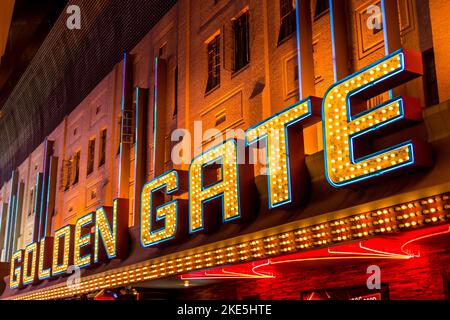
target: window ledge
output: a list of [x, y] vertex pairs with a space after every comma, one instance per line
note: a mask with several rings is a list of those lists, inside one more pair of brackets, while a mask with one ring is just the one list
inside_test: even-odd
[[236, 71], [233, 71], [231, 76], [232, 80], [235, 76], [236, 77], [242, 73], [250, 67], [250, 61], [249, 63], [240, 69]]
[[293, 38], [294, 38], [294, 35], [296, 35], [296, 31], [295, 31], [289, 35], [285, 38], [277, 43], [277, 48], [278, 48], [284, 44], [288, 42]]
[[220, 82], [219, 84], [212, 88], [206, 92], [205, 91], [204, 97], [207, 97], [208, 96], [220, 88]]

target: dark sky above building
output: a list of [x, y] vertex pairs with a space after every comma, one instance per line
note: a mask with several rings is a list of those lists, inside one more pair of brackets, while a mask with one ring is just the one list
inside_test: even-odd
[[123, 0], [80, 0], [75, 2], [81, 8], [82, 30], [69, 30], [66, 25], [68, 15], [64, 8], [46, 37], [42, 42], [27, 67], [2, 105], [0, 123], [0, 178], [3, 182], [9, 179], [12, 170], [26, 158], [63, 119], [66, 115], [71, 112], [123, 57], [123, 53], [132, 49], [177, 1], [175, 0]]

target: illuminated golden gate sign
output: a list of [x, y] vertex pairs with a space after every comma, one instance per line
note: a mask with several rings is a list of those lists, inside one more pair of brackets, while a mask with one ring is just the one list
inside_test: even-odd
[[[242, 222], [255, 213], [253, 206], [256, 198], [253, 168], [248, 162], [249, 148], [257, 141], [266, 140], [269, 174], [267, 178], [269, 208], [296, 206], [306, 192], [307, 177], [304, 162], [302, 127], [315, 122], [322, 106], [322, 118], [324, 133], [325, 175], [333, 187], [352, 186], [403, 170], [431, 164], [431, 157], [426, 143], [413, 139], [379, 150], [364, 149], [363, 138], [368, 139], [386, 129], [395, 129], [396, 125], [423, 120], [418, 100], [404, 97], [392, 98], [385, 103], [368, 109], [366, 103], [368, 99], [421, 75], [422, 67], [420, 54], [401, 50], [392, 54], [335, 84], [328, 90], [321, 104], [321, 99], [312, 97], [301, 101], [247, 130], [246, 135], [246, 149], [241, 160], [236, 140], [230, 140], [203, 153], [192, 160], [188, 178], [186, 172], [172, 170], [148, 182], [143, 188], [141, 198], [141, 210], [140, 241], [142, 247], [161, 245], [181, 238], [189, 233], [213, 230], [221, 216], [223, 224], [230, 221]], [[19, 289], [26, 285], [65, 274], [69, 265], [73, 264], [81, 268], [103, 261], [126, 258], [128, 251], [128, 200], [116, 199], [112, 208], [103, 207], [78, 219], [76, 226], [66, 226], [56, 231], [53, 238], [44, 238], [38, 243], [32, 243], [23, 250], [16, 251], [11, 260], [10, 287]], [[188, 203], [181, 195], [188, 188]]]
[[353, 184], [378, 177], [387, 173], [418, 166], [429, 165], [430, 159], [426, 144], [415, 138], [377, 152], [368, 152], [367, 145], [358, 142], [402, 123], [422, 121], [422, 110], [418, 99], [407, 97], [395, 97], [380, 105], [368, 109], [366, 103], [367, 99], [419, 76], [423, 73], [420, 54], [404, 51], [399, 51], [369, 66], [349, 77], [331, 86], [326, 93], [323, 104], [323, 118], [326, 177], [331, 185], [339, 187]]

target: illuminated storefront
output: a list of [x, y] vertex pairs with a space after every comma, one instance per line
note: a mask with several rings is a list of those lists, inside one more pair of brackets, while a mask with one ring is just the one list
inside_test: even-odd
[[[428, 103], [432, 90], [424, 85], [431, 72], [436, 77], [414, 40], [422, 38], [417, 28], [406, 32], [403, 13], [408, 11], [410, 27], [417, 22], [417, 3], [403, 1], [377, 2], [384, 18], [381, 32], [373, 31], [374, 48], [351, 66], [344, 20], [347, 11], [340, 1], [280, 1], [275, 7], [281, 18], [272, 16], [273, 3], [255, 1], [205, 5], [198, 17], [182, 17], [182, 12], [195, 8], [194, 1], [179, 1], [91, 94], [46, 140], [39, 151], [43, 165], [33, 189], [39, 195], [34, 208], [32, 240], [4, 241], [3, 256], [10, 262], [1, 299], [57, 299], [94, 296], [108, 298], [103, 293], [123, 290], [144, 296], [148, 289], [170, 290], [176, 299], [403, 299], [446, 299], [448, 292], [450, 257], [448, 242], [450, 234], [450, 132], [445, 124], [449, 105], [445, 90], [439, 91], [440, 103]], [[2, 238], [12, 237], [14, 202], [23, 197], [22, 171], [17, 169], [3, 192], [9, 191], [9, 202], [3, 202]], [[313, 55], [314, 35], [328, 31], [331, 44], [330, 61], [324, 65]], [[186, 130], [180, 164], [173, 156], [176, 147], [167, 142], [180, 127]], [[202, 122], [204, 130], [219, 129], [195, 145], [196, 120]], [[371, 272], [381, 272], [381, 286], [373, 290], [367, 286]], [[367, 4], [354, 0], [347, 10], [363, 15]], [[267, 27], [276, 20], [280, 28], [277, 44]], [[224, 51], [233, 55], [233, 67], [229, 67], [219, 49], [225, 42]], [[236, 46], [227, 51], [226, 40], [231, 26]], [[227, 22], [209, 18], [208, 10], [218, 10]], [[440, 57], [442, 42], [433, 37], [435, 54]], [[207, 76], [207, 87], [199, 96], [197, 84]], [[241, 129], [242, 136], [229, 138], [226, 134], [230, 129]], [[86, 148], [79, 146], [78, 129], [87, 140]], [[73, 268], [80, 273], [79, 283], [71, 283]], [[109, 103], [110, 93], [114, 104], [102, 112], [101, 107]], [[317, 30], [325, 18], [329, 22], [326, 29]], [[299, 76], [291, 81], [287, 73], [294, 71]], [[196, 65], [205, 66], [202, 78]], [[265, 161], [253, 162], [256, 153]], [[181, 41], [177, 32], [184, 34], [188, 41]], [[190, 27], [174, 26], [175, 20]], [[281, 74], [284, 84], [276, 83]], [[265, 84], [257, 79], [264, 74]], [[295, 91], [287, 89], [294, 82]]]

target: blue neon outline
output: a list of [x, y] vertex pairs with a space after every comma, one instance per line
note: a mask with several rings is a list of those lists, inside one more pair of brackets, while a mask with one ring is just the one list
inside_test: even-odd
[[[312, 106], [310, 97], [308, 97], [288, 107], [266, 119], [259, 123], [254, 125], [246, 130], [245, 140], [247, 148], [251, 145], [264, 139], [266, 144], [266, 162], [268, 165], [269, 174], [267, 176], [267, 190], [269, 201], [268, 200], [269, 209], [275, 208], [291, 203], [292, 201], [291, 179], [290, 166], [288, 130], [290, 126], [302, 121], [312, 115]], [[291, 110], [304, 103], [308, 103], [308, 112], [303, 114], [301, 117], [292, 120], [284, 125], [284, 131], [285, 135], [287, 166], [288, 199], [284, 201], [272, 205], [272, 197], [270, 189], [272, 175], [270, 171], [271, 166], [269, 156], [267, 133], [253, 140], [249, 141], [248, 138], [248, 132], [257, 128], [272, 120], [276, 117], [281, 116], [285, 113]]]
[[333, 68], [334, 82], [336, 83], [338, 80], [337, 72], [336, 53], [336, 47], [335, 34], [334, 21], [333, 0], [329, 0], [329, 4], [330, 24], [331, 39], [332, 47], [332, 56]]
[[[41, 236], [41, 239], [47, 235], [47, 222], [49, 214], [49, 206], [50, 196], [51, 186], [52, 168], [51, 163], [52, 165], [52, 160], [53, 156], [50, 156], [49, 163], [49, 169], [48, 184], [48, 188], [46, 196], [46, 212], [44, 218], [44, 232]], [[55, 196], [56, 198], [56, 193]]]
[[[389, 41], [387, 31], [388, 22], [387, 24], [385, 5], [385, 0], [381, 0], [380, 5], [381, 3], [382, 17], [383, 30], [384, 44], [385, 54], [386, 56], [389, 55]], [[393, 97], [393, 89], [389, 90], [389, 96], [392, 100]]]
[[162, 189], [165, 189], [165, 194], [170, 195], [178, 191], [179, 189], [179, 176], [177, 170], [170, 170], [147, 182], [144, 185], [141, 192], [140, 232], [140, 242], [141, 246], [145, 248], [149, 247], [174, 239], [177, 233], [178, 229], [178, 211], [179, 207], [177, 198], [168, 202], [158, 206], [155, 209], [155, 215], [156, 221], [160, 221], [165, 219], [166, 215], [158, 217], [157, 213], [159, 209], [167, 206], [173, 203], [177, 204], [176, 205], [175, 212], [175, 229], [174, 233], [171, 237], [165, 238], [155, 242], [148, 244], [144, 244], [142, 239], [143, 235], [142, 231], [143, 227], [142, 221], [143, 207], [142, 203], [144, 198], [143, 196], [143, 192], [146, 186], [160, 179], [173, 173], [175, 173], [176, 179], [176, 187], [171, 189], [167, 189], [167, 182], [155, 188], [150, 190], [149, 208], [150, 220], [149, 218], [150, 228], [150, 234], [152, 235], [166, 229], [166, 225], [156, 230], [152, 230], [152, 223], [153, 203], [152, 199], [153, 193]]
[[25, 281], [25, 277], [27, 276], [25, 272], [25, 257], [30, 254], [27, 252], [28, 248], [33, 245], [36, 245], [36, 249], [33, 255], [34, 256], [36, 255], [35, 263], [36, 262], [35, 268], [39, 269], [39, 257], [38, 253], [39, 247], [38, 248], [39, 244], [38, 242], [33, 242], [26, 246], [26, 247], [24, 251], [23, 273], [22, 274], [22, 284], [24, 285], [28, 285], [32, 284], [35, 280], [37, 276], [36, 271], [38, 270], [35, 270], [35, 273], [34, 278], [29, 281]]
[[[75, 224], [74, 233], [74, 243], [73, 247], [74, 251], [74, 266], [75, 266], [81, 269], [92, 264], [92, 252], [89, 253], [79, 257], [80, 261], [88, 257], [91, 259], [89, 259], [89, 263], [86, 263], [81, 265], [77, 265], [75, 260], [75, 256], [76, 244], [75, 246], [76, 241], [75, 237], [76, 233], [76, 226]], [[93, 216], [93, 212], [90, 212], [86, 214], [77, 219], [77, 224], [79, 219], [80, 220], [90, 215], [91, 217], [90, 221], [84, 223], [80, 225], [80, 230], [84, 227], [89, 224], [93, 224], [94, 222]], [[92, 245], [92, 241], [91, 234], [90, 232], [84, 235], [83, 235], [79, 238], [80, 240], [81, 241], [89, 237], [91, 240], [89, 243], [79, 246], [78, 251], [81, 251], [81, 248], [85, 247], [89, 245]]]
[[[0, 214], [0, 233], [3, 228], [5, 228], [2, 223], [4, 214], [5, 214], [5, 202], [2, 202], [0, 206], [1, 209]], [[4, 238], [3, 241], [0, 237], [0, 246], [3, 242], [4, 244]], [[5, 221], [6, 223], [6, 218], [8, 217], [5, 217]]]
[[[15, 198], [15, 203], [13, 208], [14, 212], [13, 217], [14, 221], [13, 232], [11, 241], [12, 241], [10, 249], [16, 249], [13, 247], [17, 246], [17, 238], [16, 240], [17, 234], [17, 223], [19, 218], [19, 214], [21, 215], [21, 212], [19, 213], [19, 202], [22, 202], [21, 206], [22, 204], [23, 206], [23, 197], [24, 189], [23, 191], [24, 186], [21, 182], [17, 181], [17, 186]], [[22, 197], [19, 196], [22, 191]], [[20, 186], [23, 185], [22, 187]]]
[[[221, 211], [222, 223], [224, 223], [235, 220], [241, 218], [241, 208], [239, 180], [240, 176], [239, 172], [238, 155], [237, 148], [238, 148], [236, 140], [231, 138], [226, 140], [222, 143], [209, 149], [193, 158], [189, 166], [189, 171], [188, 175], [189, 179], [189, 190], [188, 194], [189, 204], [188, 213], [189, 234], [192, 234], [204, 230], [205, 226], [204, 219], [204, 204], [220, 197], [222, 198], [222, 206]], [[224, 217], [224, 192], [210, 198], [205, 199], [201, 201], [201, 214], [203, 223], [202, 224], [203, 226], [193, 230], [191, 228], [191, 191], [191, 168], [195, 161], [196, 160], [201, 157], [228, 143], [232, 141], [235, 146], [236, 150], [236, 177], [237, 197], [238, 215], [228, 219]], [[221, 165], [223, 166], [223, 162]], [[223, 183], [223, 177], [222, 180]]]
[[158, 70], [159, 66], [158, 61], [158, 57], [156, 56], [154, 60], [155, 69], [154, 72], [154, 95], [153, 116], [153, 153], [152, 157], [153, 163], [153, 173], [155, 176], [156, 172], [156, 146], [157, 140], [156, 142], [157, 132], [157, 111], [158, 105], [157, 101], [158, 97]]
[[[52, 270], [51, 277], [57, 276], [62, 274], [66, 273], [70, 264], [70, 254], [68, 264], [65, 270], [56, 272], [54, 274], [53, 269], [53, 261], [52, 264]], [[70, 241], [70, 233], [71, 225], [67, 225], [55, 231], [55, 234], [60, 231], [65, 229], [69, 229], [69, 243]], [[54, 240], [54, 247], [57, 240], [58, 242], [58, 255], [60, 247], [59, 244], [59, 240], [64, 234], [66, 237], [66, 233], [64, 233], [57, 237], [55, 235]], [[56, 267], [60, 267], [64, 265], [60, 264], [58, 264], [58, 256], [56, 259], [57, 262]], [[54, 260], [54, 255], [55, 251], [53, 247], [53, 249], [53, 258]], [[72, 244], [70, 245], [69, 246], [69, 255], [70, 253], [70, 248]], [[64, 259], [64, 254], [63, 256], [63, 261]]]
[[[365, 156], [355, 161], [353, 151], [353, 139], [358, 137], [368, 132], [376, 130], [404, 118], [404, 103], [401, 97], [388, 101], [375, 107], [352, 116], [351, 113], [351, 97], [367, 88], [375, 85], [404, 71], [405, 67], [404, 55], [403, 48], [396, 51], [350, 75], [330, 86], [325, 93], [322, 105], [323, 123], [322, 127], [323, 133], [324, 152], [325, 176], [327, 180], [333, 187], [337, 188], [374, 178], [389, 172], [415, 164], [414, 151], [414, 146], [411, 140], [407, 141]], [[375, 157], [393, 150], [402, 148], [406, 146], [409, 148], [409, 152], [410, 160], [378, 171], [374, 173], [368, 173], [360, 177], [337, 183], [330, 180], [328, 169], [328, 162], [326, 137], [327, 123], [325, 116], [326, 100], [331, 91], [343, 83], [349, 80], [357, 77], [366, 71], [388, 60], [396, 55], [400, 55], [400, 59], [401, 67], [377, 79], [349, 92], [346, 98], [347, 121], [353, 121], [364, 115], [368, 114], [386, 105], [397, 101], [401, 101], [399, 108], [400, 110], [400, 116], [395, 117], [370, 128], [364, 130], [353, 135], [349, 136], [349, 146], [350, 158], [354, 164]]]
[[11, 175], [10, 188], [9, 199], [9, 203], [5, 229], [4, 241], [5, 251], [5, 260], [9, 260], [12, 254], [11, 250], [12, 240], [11, 238], [12, 234], [12, 224], [14, 223], [15, 209], [15, 198], [16, 196], [13, 191], [14, 189], [14, 184], [16, 177], [17, 171], [13, 170]]
[[[20, 249], [13, 253], [11, 264], [12, 262], [15, 266], [16, 261], [20, 263], [22, 263], [23, 257], [23, 251], [24, 250]], [[11, 280], [10, 283], [10, 287], [11, 289], [15, 289], [19, 287], [22, 279], [19, 278], [21, 278], [19, 274], [18, 280], [16, 277], [17, 285], [11, 286]], [[19, 267], [14, 268], [14, 273], [9, 277], [14, 277], [14, 276], [18, 271], [18, 270], [22, 268], [22, 266], [17, 266]], [[17, 257], [14, 256], [18, 253], [16, 252], [19, 252], [22, 251], [22, 253], [19, 260]], [[19, 273], [22, 274], [21, 270]]]
[[[122, 77], [122, 83], [121, 116], [121, 126], [120, 128], [121, 132], [119, 145], [120, 155], [122, 155], [123, 149], [123, 137], [124, 127], [123, 123], [124, 123], [125, 105], [125, 101], [126, 79], [126, 72], [128, 55], [125, 51], [123, 55]], [[120, 193], [121, 187], [121, 181], [120, 177], [122, 176], [122, 164], [120, 160], [119, 162], [119, 166], [118, 175], [119, 179], [118, 184], [118, 189]]]
[[303, 93], [302, 82], [303, 82], [302, 75], [301, 56], [301, 52], [300, 31], [300, 19], [299, 4], [299, 0], [295, 0], [295, 5], [296, 5], [295, 9], [296, 13], [296, 37], [297, 53], [298, 71], [299, 91], [299, 96], [301, 100], [303, 97]]
[[[34, 222], [36, 222], [36, 216], [38, 213], [38, 205], [40, 208], [40, 205], [38, 204], [38, 200], [40, 203], [40, 196], [37, 194], [40, 194], [39, 189], [40, 189], [41, 175], [43, 176], [44, 175], [40, 172], [39, 171], [36, 175], [35, 192], [35, 197], [33, 207], [33, 212]], [[36, 227], [33, 223], [33, 239], [35, 239], [35, 238], [39, 240], [39, 230], [37, 235], [35, 234], [36, 232]]]
[[[39, 213], [39, 220], [38, 237], [40, 240], [43, 236], [42, 234], [43, 228], [42, 223], [45, 222], [46, 221], [42, 221], [43, 217], [44, 211], [43, 207], [44, 203], [47, 204], [48, 191], [49, 185], [45, 186], [45, 172], [46, 170], [49, 175], [49, 179], [50, 177], [50, 170], [49, 172], [51, 165], [51, 158], [50, 160], [51, 155], [48, 155], [49, 149], [48, 145], [49, 141], [47, 137], [45, 141], [44, 152], [44, 156], [49, 157], [48, 161], [48, 165], [47, 163], [47, 159], [45, 157], [44, 161], [44, 168], [43, 166], [44, 171], [42, 174], [42, 182], [41, 197]], [[46, 212], [47, 210], [47, 205], [45, 210]]]
[[381, 3], [382, 19], [383, 28], [384, 44], [385, 54], [386, 56], [389, 55], [389, 46], [387, 30], [387, 23], [385, 5], [385, 0], [381, 0], [380, 5]]
[[[111, 235], [115, 233], [111, 229], [111, 225], [106, 214], [106, 211], [103, 205], [99, 207], [95, 210], [94, 231], [94, 257], [91, 262], [91, 264], [94, 263], [94, 264], [99, 262], [99, 252], [100, 240], [97, 244], [97, 238], [96, 234], [98, 233], [102, 240], [103, 246], [105, 250], [107, 257], [109, 260], [113, 259], [117, 257], [117, 244], [118, 236], [117, 232], [118, 230], [117, 226], [118, 216], [118, 212], [113, 208], [117, 206], [118, 199], [114, 199], [112, 209], [112, 218], [113, 228], [116, 232], [114, 239], [115, 247], [115, 254], [110, 256], [106, 248], [105, 241], [102, 234], [97, 226], [97, 211], [100, 210], [106, 219], [108, 229]], [[97, 257], [95, 257], [95, 251], [97, 247]]]
[[10, 254], [10, 252], [12, 248], [12, 244], [13, 240], [11, 239], [12, 235], [12, 230], [14, 222], [15, 216], [16, 196], [17, 195], [11, 194], [10, 198], [10, 202], [11, 206], [8, 211], [9, 211], [8, 223], [7, 230], [8, 228], [7, 233], [5, 237], [6, 241], [6, 250], [5, 254], [6, 260], [9, 260]]
[[[39, 241], [39, 248], [38, 267], [38, 279], [41, 281], [45, 280], [51, 277], [52, 277], [52, 272], [53, 262], [52, 260], [50, 264], [52, 265], [48, 268], [43, 270], [42, 271], [39, 264], [39, 259], [42, 254], [43, 258], [43, 263], [42, 267], [45, 268], [45, 257], [43, 253], [42, 251], [41, 253], [41, 245], [43, 242], [43, 249], [45, 249], [45, 241], [46, 237], [45, 237]], [[44, 277], [40, 277], [40, 273], [47, 273], [48, 271], [48, 276]], [[52, 250], [52, 259], [53, 261], [53, 251], [55, 250]], [[48, 251], [47, 254], [49, 254]]]

